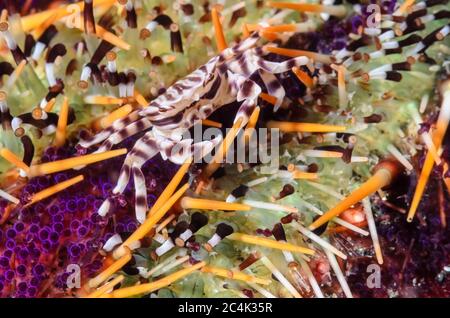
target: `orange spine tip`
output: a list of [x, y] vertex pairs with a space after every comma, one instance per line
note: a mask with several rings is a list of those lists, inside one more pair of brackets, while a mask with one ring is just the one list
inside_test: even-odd
[[260, 93], [259, 97], [265, 101], [273, 105], [275, 105], [277, 101], [277, 98], [274, 96], [270, 95], [266, 93]]
[[411, 7], [414, 4], [415, 0], [407, 0], [402, 3], [402, 4], [394, 14], [396, 16], [405, 14], [408, 10], [410, 6]]
[[267, 128], [272, 129], [279, 129], [284, 132], [305, 132], [318, 133], [323, 132], [321, 133], [330, 132], [343, 132], [347, 129], [343, 126], [339, 126], [322, 124], [310, 123], [285, 122], [270, 121], [267, 124]]
[[314, 230], [329, 221], [333, 218], [339, 215], [346, 210], [366, 197], [370, 195], [389, 184], [390, 184], [393, 178], [396, 173], [394, 166], [385, 165], [380, 167], [371, 178], [370, 178], [363, 184], [359, 188], [354, 191], [337, 205], [333, 208], [328, 211], [311, 224], [309, 227], [310, 230]]
[[55, 141], [55, 145], [56, 147], [60, 147], [64, 145], [66, 137], [66, 130], [68, 118], [69, 111], [69, 107], [68, 98], [64, 97], [63, 105], [62, 105], [59, 116], [58, 121], [56, 132]]
[[278, 241], [262, 237], [254, 236], [241, 233], [234, 233], [226, 237], [228, 239], [238, 241], [249, 244], [261, 246], [270, 248], [299, 253], [310, 255], [314, 255], [315, 251], [311, 249], [299, 246], [282, 241]]
[[312, 88], [314, 85], [313, 79], [305, 72], [301, 70], [297, 67], [294, 67], [292, 70], [299, 80], [308, 88]]
[[261, 111], [260, 107], [258, 105], [253, 111], [253, 112], [250, 117], [247, 124], [247, 127], [245, 127], [243, 138], [244, 143], [248, 143], [250, 141], [250, 137], [251, 138], [257, 123], [258, 123], [259, 115]]
[[198, 183], [196, 188], [194, 192], [196, 193], [194, 194], [200, 195], [202, 192], [205, 186], [205, 182], [202, 180], [201, 179]]
[[56, 100], [57, 99], [53, 98], [44, 106], [44, 111], [47, 112], [51, 112], [56, 102]]
[[164, 221], [159, 224], [158, 225], [155, 230], [155, 233], [159, 233], [161, 231], [166, 228], [166, 226], [176, 218], [176, 216], [177, 215], [173, 214], [168, 217], [164, 219]]
[[141, 106], [145, 108], [146, 107], [150, 104], [149, 103], [142, 94], [140, 94], [136, 89], [135, 92], [134, 96], [137, 103]]
[[97, 287], [105, 281], [112, 275], [122, 268], [125, 265], [131, 260], [132, 256], [132, 255], [128, 249], [127, 253], [111, 265], [98, 275], [95, 277], [89, 280], [88, 284], [90, 288], [95, 288]]
[[171, 197], [182, 180], [186, 174], [192, 162], [192, 158], [190, 158], [181, 166], [175, 175], [163, 191], [154, 204], [150, 210], [149, 215], [149, 217], [155, 212]]
[[418, 180], [414, 194], [407, 217], [407, 222], [412, 222], [424, 192], [430, 175], [434, 165], [434, 160], [432, 154], [428, 152], [421, 172]]
[[[78, 1], [80, 2], [64, 5], [54, 9], [47, 10], [37, 13], [22, 17], [21, 16], [21, 20], [22, 28], [24, 32], [29, 32], [34, 29], [40, 26], [42, 22], [48, 19], [53, 15], [57, 15], [59, 20], [63, 18], [74, 13], [74, 6], [78, 6], [80, 12], [84, 10], [84, 1]], [[104, 6], [111, 6], [115, 4], [117, 0], [94, 0], [93, 3], [93, 7]]]
[[210, 176], [220, 167], [221, 163], [225, 157], [227, 152], [233, 143], [233, 142], [242, 127], [243, 118], [239, 118], [234, 124], [227, 134], [211, 162], [208, 165], [205, 169], [204, 175], [208, 177]]
[[293, 178], [296, 179], [314, 180], [315, 180], [318, 178], [318, 174], [316, 173], [310, 173], [296, 170], [296, 171], [293, 172]]
[[249, 275], [241, 272], [228, 270], [228, 269], [210, 266], [205, 266], [200, 270], [203, 271], [201, 272], [214, 274], [214, 275], [230, 279], [237, 280], [259, 284], [264, 285], [269, 285], [272, 281], [268, 279], [264, 279]]
[[449, 165], [448, 164], [444, 162], [443, 165], [444, 169], [443, 170], [443, 179], [447, 189], [448, 193], [450, 194], [450, 178], [446, 177], [444, 176], [446, 176], [449, 169]]
[[72, 186], [84, 180], [84, 175], [80, 175], [78, 176], [70, 179], [50, 187], [39, 192], [33, 195], [31, 201], [25, 206], [29, 206], [35, 203], [45, 199]]
[[121, 119], [125, 117], [132, 112], [133, 108], [130, 104], [121, 107], [114, 111], [110, 114], [100, 120], [99, 126], [101, 126], [99, 128], [103, 129], [107, 128], [112, 125], [115, 121]]
[[264, 27], [263, 30], [265, 32], [273, 33], [282, 32], [293, 32], [297, 31], [297, 26], [294, 24], [284, 24], [282, 25], [272, 26]]
[[[420, 175], [418, 181], [408, 214], [407, 219], [410, 223], [413, 219], [418, 207], [425, 189], [434, 164], [434, 159], [432, 153], [428, 152]], [[443, 97], [442, 104], [438, 119], [436, 125], [436, 129], [433, 134], [432, 138], [435, 149], [440, 149], [443, 139], [448, 127], [450, 118], [450, 85], [443, 92]]]
[[346, 88], [346, 81], [345, 76], [346, 72], [346, 68], [342, 65], [337, 66], [333, 67], [335, 65], [331, 66], [337, 71], [338, 83], [339, 102], [339, 106], [342, 108], [347, 106], [348, 102], [348, 100]]
[[265, 30], [261, 30], [260, 33], [261, 37], [262, 37], [270, 41], [274, 41], [278, 39], [279, 38], [278, 34], [274, 32], [270, 32]]
[[307, 157], [324, 158], [342, 158], [343, 155], [342, 152], [334, 151], [320, 150], [316, 150], [312, 149], [314, 150], [304, 150], [302, 154]]
[[227, 48], [228, 46], [226, 42], [222, 26], [217, 8], [213, 7], [211, 11], [212, 22], [213, 22], [215, 33], [217, 44], [218, 50], [221, 52]]
[[20, 76], [23, 72], [27, 63], [28, 63], [26, 59], [23, 59], [15, 69], [9, 78], [6, 84], [6, 87], [9, 88], [13, 87], [16, 82], [19, 78]]
[[181, 201], [181, 207], [184, 209], [189, 209], [212, 210], [235, 211], [248, 211], [252, 208], [246, 204], [232, 203], [220, 201], [187, 197], [184, 197]]
[[[83, 101], [87, 104], [106, 105], [121, 105], [125, 102], [123, 98], [119, 98], [106, 96], [86, 96]], [[82, 81], [78, 83], [82, 83], [85, 81]]]
[[13, 204], [15, 205], [19, 204], [20, 202], [20, 200], [6, 193], [2, 190], [0, 188], [0, 197], [1, 197], [12, 203], [7, 205], [1, 218], [0, 219], [0, 225], [2, 225], [7, 221], [13, 210]]
[[206, 119], [202, 121], [202, 125], [212, 127], [218, 128], [222, 128], [222, 123]]
[[96, 32], [96, 36], [103, 40], [104, 40], [110, 43], [119, 48], [127, 51], [131, 49], [131, 45], [119, 37], [100, 26], [96, 24], [95, 26]]
[[138, 295], [152, 292], [167, 286], [180, 279], [202, 268], [207, 263], [203, 262], [198, 263], [169, 275], [156, 281], [149, 283], [145, 284], [141, 284], [136, 286], [119, 289], [114, 291], [111, 295], [112, 298], [121, 298], [130, 297]]
[[250, 35], [250, 31], [247, 24], [243, 24], [242, 28], [243, 38], [244, 39], [248, 38]]
[[250, 117], [243, 135], [244, 141], [246, 143], [248, 143], [253, 133], [259, 118], [260, 112], [260, 108], [261, 107], [257, 106], [252, 113]]
[[127, 153], [127, 148], [121, 149], [95, 154], [91, 154], [62, 160], [51, 162], [41, 164], [30, 167], [30, 177], [33, 177], [67, 170], [75, 168], [80, 166], [87, 165], [119, 156], [123, 155]]
[[261, 107], [257, 106], [252, 113], [247, 124], [247, 129], [252, 129], [256, 127], [257, 122], [259, 118], [260, 112], [260, 108]]
[[265, 50], [271, 53], [275, 53], [281, 55], [291, 57], [305, 56], [309, 58], [313, 59], [318, 62], [329, 64], [333, 61], [332, 60], [330, 56], [314, 52], [301, 50], [289, 49], [284, 48], [280, 48], [273, 46], [267, 46], [266, 45]]
[[247, 24], [244, 24], [247, 31], [252, 32], [261, 30], [263, 27], [261, 25], [257, 24], [251, 24], [245, 23]]
[[0, 156], [1, 156], [6, 160], [17, 167], [18, 168], [23, 170], [28, 174], [30, 167], [28, 166], [12, 152], [9, 149], [3, 148], [0, 151]]
[[346, 12], [345, 6], [341, 5], [328, 6], [326, 5], [300, 3], [278, 2], [269, 2], [267, 5], [270, 7], [280, 9], [289, 9], [301, 12], [323, 13], [327, 13], [331, 15], [338, 16], [345, 16]]
[[118, 276], [109, 282], [104, 285], [100, 287], [96, 290], [87, 296], [86, 298], [98, 298], [105, 294], [119, 284], [124, 280], [124, 276], [122, 275], [120, 275]]

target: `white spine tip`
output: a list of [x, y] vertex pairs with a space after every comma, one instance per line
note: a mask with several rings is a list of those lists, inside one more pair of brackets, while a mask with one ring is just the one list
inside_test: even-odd
[[109, 200], [105, 200], [100, 207], [98, 211], [98, 214], [103, 217], [108, 213], [111, 206], [111, 204]]
[[113, 248], [122, 243], [122, 240], [119, 234], [114, 234], [113, 236], [106, 241], [103, 247], [103, 250], [107, 252], [109, 252], [113, 250]]

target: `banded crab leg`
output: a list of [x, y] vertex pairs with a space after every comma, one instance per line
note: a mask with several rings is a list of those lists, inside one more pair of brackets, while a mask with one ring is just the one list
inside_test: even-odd
[[148, 119], [144, 117], [126, 126], [122, 129], [112, 134], [106, 139], [95, 153], [102, 152], [109, 150], [114, 146], [120, 143], [126, 139], [148, 129], [152, 127], [152, 123]]
[[300, 57], [293, 58], [286, 61], [277, 63], [278, 62], [272, 62], [265, 60], [262, 58], [257, 59], [256, 61], [260, 69], [264, 69], [263, 70], [272, 74], [277, 74], [289, 71], [294, 67], [298, 67], [303, 66], [308, 64], [309, 60], [309, 58], [305, 56], [298, 56]]
[[158, 145], [154, 137], [153, 131], [148, 131], [143, 137], [138, 140], [132, 149], [127, 155], [123, 164], [117, 184], [113, 191], [114, 194], [119, 194], [123, 193], [129, 181], [131, 168], [132, 166], [140, 168], [149, 160], [153, 158], [159, 151]]
[[254, 47], [260, 38], [258, 32], [254, 32], [254, 33], [250, 35], [250, 36], [240, 43], [233, 47], [226, 48], [220, 55], [225, 60], [237, 55], [241, 54]]
[[237, 73], [249, 76], [255, 72], [261, 69], [271, 74], [277, 74], [289, 71], [294, 67], [298, 67], [303, 66], [308, 64], [310, 60], [307, 56], [298, 56], [282, 62], [276, 62], [268, 61], [263, 58], [264, 50], [260, 49], [253, 49], [243, 53], [235, 60], [228, 63], [226, 65], [233, 73]]
[[[141, 169], [144, 164], [160, 152], [164, 158], [166, 158], [177, 164], [182, 164], [189, 157], [202, 158], [212, 151], [222, 140], [221, 135], [210, 141], [204, 141], [192, 144], [194, 140], [188, 139], [177, 142], [162, 136], [155, 136], [154, 131], [149, 131], [143, 137], [138, 140], [133, 148], [127, 156], [121, 170], [119, 178], [115, 188], [113, 190], [114, 195], [122, 194], [125, 190], [130, 180], [130, 176], [133, 175], [135, 194], [135, 211], [137, 220], [141, 223], [145, 221], [148, 208], [147, 199], [147, 192], [146, 188], [145, 177]], [[112, 199], [108, 197], [103, 203], [98, 212], [101, 216], [105, 216], [111, 208], [112, 203]]]
[[146, 217], [146, 213], [148, 209], [147, 196], [147, 191], [146, 186], [145, 177], [142, 171], [139, 166], [133, 164], [132, 168], [132, 172], [134, 181], [135, 195], [135, 210], [136, 218], [140, 224], [144, 223]]
[[242, 117], [241, 129], [249, 120], [251, 114], [256, 106], [257, 99], [261, 93], [261, 89], [258, 84], [251, 80], [241, 75], [237, 74], [227, 71], [228, 79], [231, 85], [231, 93], [236, 97], [236, 102], [243, 102], [236, 114], [234, 122], [235, 124]]
[[[125, 190], [129, 182], [131, 174], [132, 172], [134, 178], [136, 195], [136, 216], [139, 222], [144, 222], [147, 208], [145, 178], [141, 170], [141, 168], [146, 162], [152, 158], [159, 152], [159, 148], [155, 140], [153, 132], [149, 130], [143, 137], [138, 140], [131, 151], [127, 154], [118, 179], [116, 186], [113, 190], [114, 195], [122, 194]], [[98, 214], [104, 216], [110, 211], [112, 204], [112, 198], [107, 198], [102, 204], [99, 209]]]
[[126, 117], [116, 121], [109, 127], [103, 130], [92, 137], [88, 137], [82, 136], [78, 144], [84, 148], [89, 148], [104, 141], [109, 137], [116, 132], [120, 131], [140, 118], [139, 111], [134, 111]]
[[259, 73], [260, 77], [264, 83], [267, 89], [268, 93], [272, 96], [276, 97], [276, 102], [274, 106], [274, 111], [277, 111], [281, 105], [286, 93], [285, 90], [281, 84], [276, 77], [272, 74], [260, 68]]

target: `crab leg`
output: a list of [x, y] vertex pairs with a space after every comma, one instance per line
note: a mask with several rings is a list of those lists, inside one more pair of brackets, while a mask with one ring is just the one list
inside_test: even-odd
[[268, 93], [272, 96], [276, 97], [276, 102], [274, 106], [274, 110], [276, 111], [281, 105], [286, 93], [283, 87], [278, 80], [273, 74], [267, 72], [260, 68], [259, 73], [259, 74], [267, 89]]
[[273, 74], [277, 74], [289, 71], [294, 67], [298, 67], [300, 66], [307, 65], [309, 61], [309, 58], [305, 56], [298, 56], [300, 57], [293, 58], [289, 60], [279, 63], [271, 62], [260, 58], [256, 61], [260, 68], [268, 72]]
[[[146, 198], [147, 194], [145, 183], [145, 178], [141, 170], [142, 165], [153, 157], [159, 152], [159, 148], [156, 142], [152, 131], [148, 131], [143, 137], [138, 140], [132, 150], [128, 154], [122, 167], [116, 186], [113, 190], [113, 195], [122, 194], [125, 190], [129, 182], [131, 173], [132, 173], [135, 182], [136, 198], [136, 215], [140, 223], [141, 222], [145, 221], [145, 216], [147, 208]], [[108, 198], [103, 202], [98, 211], [99, 215], [104, 216], [109, 212], [112, 204], [112, 199]]]
[[96, 152], [101, 152], [111, 149], [113, 146], [118, 144], [124, 140], [138, 133], [146, 130], [152, 126], [151, 122], [147, 118], [143, 118], [128, 125], [122, 129], [114, 133], [107, 139], [103, 143], [100, 147]]
[[116, 186], [113, 190], [113, 194], [121, 194], [125, 189], [129, 181], [130, 177], [130, 172], [132, 165], [136, 168], [140, 169], [145, 162], [151, 159], [158, 153], [160, 149], [155, 139], [152, 131], [148, 131], [143, 137], [138, 140], [132, 150], [128, 154], [122, 167], [120, 175]]
[[134, 111], [126, 117], [116, 121], [108, 128], [91, 137], [83, 138], [80, 139], [79, 145], [85, 148], [88, 148], [101, 142], [105, 140], [114, 133], [119, 131], [123, 129], [132, 123], [140, 118], [138, 111]]
[[132, 171], [134, 179], [135, 197], [135, 212], [137, 221], [142, 224], [146, 219], [146, 213], [148, 209], [147, 198], [147, 193], [145, 179], [144, 175], [141, 169], [137, 166], [133, 164]]

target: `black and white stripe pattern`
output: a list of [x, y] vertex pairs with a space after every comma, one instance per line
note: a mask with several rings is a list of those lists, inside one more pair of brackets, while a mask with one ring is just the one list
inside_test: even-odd
[[445, 37], [449, 35], [450, 31], [450, 24], [448, 24], [443, 27], [437, 29], [432, 32], [428, 35], [421, 41], [418, 43], [411, 49], [407, 52], [407, 56], [415, 56], [420, 53], [424, 53], [433, 43], [443, 40]]
[[133, 0], [128, 0], [125, 5], [126, 10], [127, 14], [126, 15], [126, 19], [128, 27], [133, 29], [137, 28], [137, 17], [135, 7], [134, 8]]
[[196, 212], [191, 216], [191, 221], [189, 225], [184, 231], [180, 232], [173, 236], [174, 242], [175, 242], [177, 246], [182, 247], [185, 245], [186, 241], [187, 241], [198, 231], [207, 224], [208, 224], [208, 218], [204, 213]]
[[176, 225], [172, 232], [169, 234], [169, 238], [159, 247], [155, 250], [155, 254], [158, 258], [159, 257], [163, 255], [175, 247], [174, 243], [176, 238], [188, 228], [189, 224], [185, 221], [181, 221], [176, 224]]
[[45, 69], [47, 78], [49, 85], [49, 87], [54, 87], [57, 83], [57, 81], [55, 76], [54, 67], [55, 60], [59, 57], [63, 57], [67, 52], [65, 45], [64, 45], [60, 43], [52, 47], [48, 52], [46, 60]]
[[[411, 7], [412, 11], [406, 17], [391, 15], [383, 15], [383, 21], [392, 22], [385, 25], [393, 28], [382, 28], [379, 35], [375, 34], [363, 34], [352, 42], [344, 49], [340, 50], [335, 56], [338, 62], [343, 62], [344, 66], [348, 67], [357, 61], [361, 60], [365, 62], [369, 59], [374, 59], [386, 56], [392, 54], [398, 54], [404, 52], [405, 48], [417, 44], [406, 52], [406, 56], [412, 56], [416, 58], [418, 54], [424, 54], [430, 45], [448, 35], [448, 25], [443, 27], [439, 28], [423, 39], [417, 32], [425, 29], [427, 23], [450, 18], [450, 10], [435, 8], [435, 6], [448, 3], [448, 0], [431, 0], [419, 2]], [[370, 53], [363, 53], [363, 59], [354, 59], [356, 53], [359, 49], [375, 44], [376, 50]], [[407, 38], [403, 37], [410, 34]], [[398, 37], [402, 37], [401, 41]]]
[[93, 77], [98, 83], [102, 83], [103, 79], [99, 67], [100, 62], [105, 58], [106, 54], [114, 48], [114, 45], [106, 41], [102, 40], [98, 47], [94, 53], [89, 63], [84, 66], [82, 70], [80, 80], [78, 84], [80, 88], [85, 89], [88, 87], [88, 81]]
[[24, 55], [25, 55], [27, 59], [31, 56], [33, 48], [35, 47], [36, 43], [35, 39], [34, 38], [31, 34], [26, 34], [25, 38], [24, 51]]
[[2, 33], [7, 45], [8, 49], [10, 50], [16, 64], [19, 65], [22, 61], [26, 59], [25, 55], [18, 45], [16, 41], [12, 35], [9, 29], [9, 24], [5, 23], [3, 28], [0, 31]]
[[54, 25], [50, 25], [38, 39], [34, 48], [31, 58], [36, 61], [39, 60], [42, 55], [42, 54], [49, 45], [51, 41], [56, 35], [58, 31]]
[[[170, 31], [170, 36], [171, 48], [173, 52], [183, 52], [182, 39], [179, 25], [173, 21], [171, 17], [165, 14], [160, 14], [147, 24], [145, 28], [141, 30], [140, 35], [141, 39], [145, 39], [151, 36], [152, 32], [159, 26], [162, 26], [166, 30]], [[128, 0], [129, 3], [132, 0]]]
[[[32, 113], [31, 112], [25, 113], [13, 118], [11, 122], [11, 127], [17, 135], [22, 136], [23, 134], [23, 125], [30, 125], [36, 128], [41, 131], [44, 135], [48, 135], [54, 133], [57, 125], [59, 116], [55, 113], [45, 113], [45, 117], [44, 115], [43, 118], [39, 119], [34, 118]], [[68, 124], [72, 124], [75, 119], [74, 111], [70, 109], [68, 119]]]

